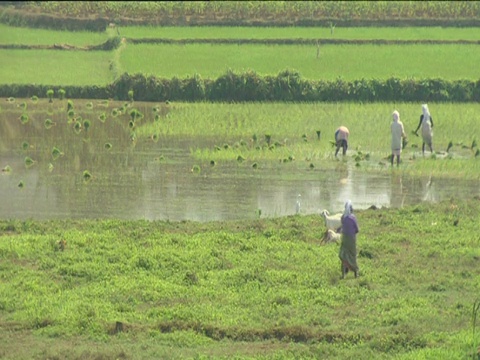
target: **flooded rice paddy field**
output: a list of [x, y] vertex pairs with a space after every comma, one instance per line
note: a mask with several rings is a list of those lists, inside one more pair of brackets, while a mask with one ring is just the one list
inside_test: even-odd
[[[181, 221], [188, 220], [201, 222], [286, 216], [296, 214], [318, 214], [324, 209], [334, 212], [341, 210], [346, 199], [351, 199], [355, 207], [360, 209], [372, 206], [400, 207], [425, 201], [435, 202], [453, 197], [464, 198], [480, 195], [478, 181], [452, 179], [437, 177], [408, 177], [400, 171], [363, 171], [356, 168], [353, 160], [349, 157], [337, 162], [326, 170], [319, 166], [312, 168], [302, 162], [288, 164], [264, 163], [256, 169], [233, 161], [214, 165], [200, 163], [201, 171], [196, 171], [198, 160], [192, 158], [191, 147], [214, 146], [212, 140], [198, 137], [180, 138], [164, 135], [154, 139], [134, 136], [127, 117], [113, 120], [110, 115], [122, 102], [103, 104], [93, 101], [99, 112], [87, 122], [79, 116], [68, 117], [64, 108], [61, 115], [48, 109], [47, 100], [41, 98], [43, 111], [22, 111], [23, 102], [31, 110], [30, 99], [2, 101], [0, 115], [0, 166], [2, 170], [0, 178], [0, 219], [60, 219], [107, 218]], [[76, 106], [92, 103], [75, 99]], [[99, 117], [102, 112], [108, 115], [106, 120]]]

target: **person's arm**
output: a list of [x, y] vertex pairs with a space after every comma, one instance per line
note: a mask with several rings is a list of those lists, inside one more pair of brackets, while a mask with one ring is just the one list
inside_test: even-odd
[[416, 134], [421, 125], [423, 118], [423, 113], [420, 117], [420, 120], [418, 125], [415, 131], [414, 130], [415, 134]]
[[433, 128], [434, 124], [433, 123], [433, 118], [430, 116], [431, 127]]
[[359, 232], [359, 228], [358, 223], [356, 219], [356, 217], [354, 221], [355, 233], [358, 233]]

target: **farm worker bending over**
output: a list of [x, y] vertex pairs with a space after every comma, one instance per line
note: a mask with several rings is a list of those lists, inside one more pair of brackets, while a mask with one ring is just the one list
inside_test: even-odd
[[353, 212], [352, 202], [348, 199], [345, 205], [345, 209], [341, 219], [342, 228], [341, 231], [341, 245], [339, 253], [339, 257], [341, 261], [342, 279], [343, 279], [350, 269], [354, 272], [355, 277], [358, 277], [359, 268], [357, 264], [356, 239], [356, 235], [359, 231], [357, 220]]
[[391, 134], [392, 138], [391, 145], [392, 152], [391, 159], [391, 163], [393, 167], [394, 161], [395, 156], [397, 160], [397, 167], [400, 163], [400, 157], [402, 150], [403, 143], [401, 138], [405, 139], [406, 137], [403, 124], [400, 120], [399, 111], [395, 110], [392, 115], [393, 119], [391, 126]]
[[336, 148], [335, 155], [336, 158], [340, 148], [344, 149], [343, 150], [343, 155], [346, 155], [347, 147], [348, 149], [348, 144], [349, 130], [345, 126], [341, 126], [336, 130], [335, 135]]
[[427, 104], [422, 104], [422, 115], [420, 116], [420, 120], [417, 129], [415, 130], [415, 134], [418, 135], [417, 132], [421, 126], [422, 130], [422, 141], [423, 139], [422, 148], [422, 153], [424, 156], [425, 148], [426, 143], [429, 147], [431, 152], [433, 153], [432, 139], [433, 135], [433, 130], [432, 132], [433, 124], [433, 120], [430, 114]]

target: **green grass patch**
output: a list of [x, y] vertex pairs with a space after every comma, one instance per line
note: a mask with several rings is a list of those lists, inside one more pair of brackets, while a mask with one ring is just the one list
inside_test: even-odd
[[415, 27], [335, 27], [333, 31], [327, 27], [228, 27], [224, 26], [182, 27], [125, 26], [119, 26], [121, 35], [130, 38], [156, 38], [179, 39], [293, 39], [301, 38], [306, 39], [333, 39], [366, 40], [381, 39], [390, 40], [478, 40], [478, 29], [474, 28]]
[[304, 79], [333, 80], [340, 78], [347, 80], [368, 79], [385, 79], [393, 77], [404, 78], [441, 78], [447, 80], [474, 79], [478, 77], [476, 66], [480, 61], [480, 52], [477, 45], [394, 45], [390, 46], [370, 45], [325, 45], [320, 47], [320, 54], [317, 59], [317, 46], [278, 45], [274, 46], [252, 45], [222, 45], [200, 44], [174, 45], [165, 44], [151, 45], [142, 44], [136, 45], [128, 44], [120, 58], [121, 67], [125, 72], [150, 74], [167, 78], [192, 76], [197, 73], [203, 78], [216, 78], [224, 74], [229, 68], [242, 72], [251, 69], [262, 75], [276, 75], [287, 68], [297, 70]]
[[[199, 223], [192, 222], [102, 221], [0, 221], [0, 269], [4, 275], [0, 289], [0, 329], [3, 358], [63, 357], [67, 343], [76, 343], [68, 354], [69, 358], [121, 357], [127, 359], [172, 358], [240, 358], [282, 359], [327, 357], [333, 359], [372, 359], [465, 358], [471, 355], [480, 342], [480, 335], [472, 332], [472, 305], [478, 300], [479, 278], [475, 273], [479, 260], [477, 225], [480, 200], [461, 202], [452, 200], [434, 205], [420, 205], [397, 209], [368, 210], [356, 212], [360, 227], [358, 239], [360, 278], [341, 280], [337, 245], [319, 246], [324, 229], [323, 220], [317, 215], [243, 221]], [[29, 346], [13, 346], [21, 342]]]
[[106, 85], [114, 80], [109, 70], [109, 65], [112, 54], [105, 51], [63, 51], [59, 50], [55, 51], [51, 50], [1, 50], [0, 54], [0, 58], [3, 65], [0, 69], [0, 77], [3, 84], [29, 84], [34, 83], [39, 84], [58, 85], [62, 86], [75, 85], [79, 86], [86, 85]]

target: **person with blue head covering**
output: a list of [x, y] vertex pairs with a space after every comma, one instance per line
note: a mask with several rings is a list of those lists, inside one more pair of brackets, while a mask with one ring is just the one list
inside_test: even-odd
[[339, 257], [341, 261], [342, 279], [344, 279], [349, 270], [353, 271], [355, 278], [357, 278], [359, 273], [359, 268], [357, 264], [356, 239], [356, 235], [359, 231], [358, 221], [353, 213], [353, 207], [351, 201], [347, 200], [341, 220], [342, 225], [341, 232], [342, 233], [341, 240], [341, 245], [339, 253]]

